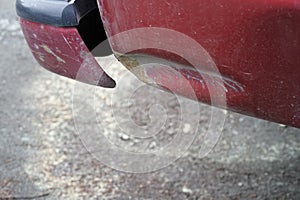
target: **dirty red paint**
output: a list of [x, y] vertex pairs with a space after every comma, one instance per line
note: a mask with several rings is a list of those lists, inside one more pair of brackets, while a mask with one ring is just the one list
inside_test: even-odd
[[[108, 36], [112, 36], [132, 29], [148, 27], [161, 27], [177, 31], [186, 35], [198, 42], [212, 58], [222, 76], [228, 109], [248, 115], [300, 128], [300, 2], [295, 0], [209, 0], [205, 1], [191, 0], [187, 1], [157, 0], [152, 1], [136, 0], [127, 1], [123, 0], [98, 0], [103, 21]], [[41, 66], [55, 73], [90, 84], [106, 87], [114, 87], [115, 83], [101, 68], [91, 54], [75, 27], [55, 27], [36, 23], [21, 19], [21, 24], [25, 37], [34, 56]], [[203, 79], [203, 74], [196, 73], [186, 60], [177, 55], [157, 49], [142, 49], [133, 53], [153, 56], [165, 59], [185, 65], [187, 67], [180, 69], [173, 68], [189, 81], [194, 90], [199, 101], [210, 103], [210, 95], [206, 85], [217, 85], [215, 81], [202, 83], [208, 78]], [[180, 80], [163, 68], [155, 67], [146, 69], [145, 74], [163, 88], [170, 88], [174, 92], [190, 97], [189, 93], [180, 86]], [[111, 44], [114, 51], [120, 53], [127, 53], [126, 48], [131, 50], [138, 36]], [[198, 55], [194, 58], [201, 63], [203, 60], [202, 55]], [[210, 69], [204, 64], [199, 64], [203, 71]], [[179, 44], [177, 48], [183, 48]], [[146, 36], [141, 34], [140, 38]], [[174, 41], [175, 46], [178, 41]]]
[[[256, 0], [208, 0], [204, 1], [194, 0], [185, 1], [159, 0], [150, 1], [136, 0], [127, 1], [123, 0], [98, 0], [105, 28], [110, 37], [128, 30], [146, 27], [161, 27], [174, 30], [183, 33], [197, 41], [209, 54], [216, 64], [221, 74], [225, 79], [241, 85], [243, 89], [235, 91], [228, 86], [227, 99], [228, 109], [252, 116], [300, 128], [300, 2], [293, 0], [270, 0], [266, 1]], [[180, 88], [177, 81], [163, 71], [158, 68], [150, 73], [160, 85], [175, 88], [178, 93], [185, 94]], [[142, 54], [151, 55], [185, 64], [189, 64], [178, 56], [155, 49], [144, 49], [134, 52]], [[194, 86], [197, 94], [201, 101], [209, 102], [207, 91], [202, 90], [196, 76], [191, 82]], [[124, 42], [112, 43], [113, 50], [120, 53], [126, 53], [124, 46], [130, 48], [136, 38]], [[181, 73], [186, 75], [191, 72], [187, 69]]]

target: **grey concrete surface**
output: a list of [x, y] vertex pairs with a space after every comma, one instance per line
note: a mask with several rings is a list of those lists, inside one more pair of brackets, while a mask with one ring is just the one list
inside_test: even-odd
[[[103, 165], [86, 150], [76, 132], [72, 111], [72, 94], [74, 86], [79, 85], [73, 81], [59, 77], [40, 68], [34, 60], [23, 38], [14, 10], [14, 1], [8, 1], [0, 0], [0, 84], [0, 199], [176, 199], [300, 199], [300, 130], [294, 128], [281, 126], [277, 124], [248, 117], [229, 112], [223, 133], [217, 145], [205, 159], [199, 159], [198, 153], [200, 146], [192, 145], [188, 152], [180, 159], [169, 166], [157, 172], [142, 174], [131, 174], [117, 171]], [[110, 138], [121, 145], [137, 147], [140, 141], [134, 141], [129, 137], [113, 132], [114, 128], [107, 120], [105, 128], [112, 134]], [[106, 113], [112, 108], [104, 106], [106, 97], [111, 91], [99, 90], [102, 95], [103, 102], [99, 101], [99, 113]], [[204, 127], [209, 117], [209, 107], [203, 105], [200, 123], [200, 127]], [[176, 120], [173, 125], [167, 126], [161, 133], [166, 136], [172, 134], [176, 125]], [[141, 104], [148, 104], [153, 98], [150, 93], [142, 94]], [[134, 116], [143, 124], [143, 113], [137, 111]], [[84, 89], [89, 93], [88, 86], [80, 86]], [[124, 116], [121, 108], [119, 116]], [[120, 96], [127, 94], [125, 89]], [[160, 144], [152, 143], [152, 147]], [[164, 136], [159, 140], [165, 140]]]

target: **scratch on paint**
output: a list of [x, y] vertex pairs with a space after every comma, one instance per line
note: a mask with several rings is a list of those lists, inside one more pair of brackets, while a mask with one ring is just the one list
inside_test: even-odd
[[[228, 91], [226, 87], [224, 86], [225, 85], [217, 81], [217, 84], [221, 87], [222, 87], [225, 92], [227, 93]], [[224, 82], [225, 82], [225, 81], [224, 80]]]
[[243, 92], [245, 91], [243, 87], [238, 83], [231, 80], [228, 80], [224, 79], [223, 83], [234, 90], [235, 92], [239, 92], [239, 89], [242, 93]]
[[40, 45], [40, 47], [41, 47], [48, 53], [52, 55], [56, 58], [58, 62], [66, 63], [65, 60], [64, 60], [57, 55], [46, 45]]
[[72, 49], [72, 48], [66, 37], [62, 34], [61, 34], [64, 40], [70, 49], [71, 51]]
[[[222, 76], [219, 78], [215, 75], [200, 71], [196, 69], [188, 67], [184, 65], [168, 61], [163, 59], [150, 56], [134, 54], [130, 55], [125, 55], [119, 56], [121, 55], [116, 54], [118, 60], [141, 80], [151, 85], [155, 85], [155, 80], [152, 80], [153, 78], [148, 77], [146, 68], [144, 66], [148, 63], [158, 63], [163, 64], [170, 67], [174, 69], [180, 73], [188, 79], [197, 81], [201, 84], [203, 89], [207, 88], [205, 81], [211, 80], [208, 84], [212, 84], [216, 87], [221, 87], [227, 94], [231, 90], [236, 93], [241, 92], [245, 92], [244, 86], [240, 83], [226, 77]], [[213, 79], [204, 80], [202, 75], [208, 75]], [[165, 69], [164, 68], [160, 68], [161, 72]]]
[[45, 58], [44, 54], [43, 54], [39, 52], [38, 54], [38, 58], [43, 62], [45, 62], [44, 56]]

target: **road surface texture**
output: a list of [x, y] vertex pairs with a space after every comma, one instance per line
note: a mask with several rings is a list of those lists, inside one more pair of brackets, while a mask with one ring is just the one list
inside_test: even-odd
[[[73, 116], [72, 104], [73, 88], [80, 88], [90, 92], [91, 87], [55, 75], [39, 67], [33, 58], [23, 38], [14, 9], [14, 1], [0, 0], [0, 77], [0, 136], [0, 199], [135, 199], [283, 199], [300, 199], [300, 130], [294, 128], [281, 126], [277, 124], [228, 112], [223, 132], [217, 145], [207, 157], [200, 159], [198, 153], [201, 145], [192, 145], [182, 158], [163, 169], [152, 173], [136, 174], [120, 172], [104, 165], [87, 151], [76, 131]], [[99, 95], [97, 112], [104, 123], [103, 128], [107, 136], [119, 145], [124, 145], [136, 150], [144, 145], [138, 140], [133, 140], [130, 135], [125, 135], [115, 131], [114, 121], [108, 113], [113, 109], [106, 105], [107, 95], [115, 90], [100, 89], [95, 92]], [[144, 150], [156, 148], [176, 132], [176, 119], [170, 119], [157, 138]], [[136, 95], [140, 106], [152, 104], [156, 96], [157, 90], [140, 90]], [[201, 105], [201, 117], [199, 121], [200, 133], [205, 127], [209, 119], [210, 107]], [[113, 111], [120, 121], [127, 121], [124, 108], [132, 106], [125, 103]], [[147, 123], [147, 117], [137, 110], [133, 115], [133, 119], [139, 124]], [[176, 101], [169, 101], [169, 105], [172, 116], [176, 116]], [[119, 98], [131, 94], [126, 92], [126, 88], [115, 94]], [[118, 70], [125, 71], [120, 67], [115, 67], [111, 73], [118, 74]], [[155, 103], [165, 103], [163, 99], [157, 98]], [[190, 114], [191, 119], [198, 117]], [[154, 115], [157, 119], [161, 119], [159, 115]], [[91, 120], [91, 127], [95, 126]], [[184, 127], [189, 131], [190, 127]]]

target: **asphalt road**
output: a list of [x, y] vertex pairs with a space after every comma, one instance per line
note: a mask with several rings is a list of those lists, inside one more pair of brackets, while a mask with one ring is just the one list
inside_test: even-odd
[[[218, 144], [207, 157], [201, 159], [198, 154], [200, 146], [195, 144], [178, 160], [167, 167], [153, 173], [136, 174], [121, 172], [106, 166], [88, 152], [76, 131], [75, 127], [72, 101], [74, 89], [89, 92], [94, 89], [88, 86], [82, 85], [48, 72], [37, 65], [32, 56], [23, 38], [14, 9], [14, 2], [0, 0], [0, 77], [0, 135], [0, 198], [30, 199], [296, 199], [300, 199], [300, 130], [294, 128], [281, 126], [277, 124], [233, 113], [228, 113], [224, 129]], [[107, 101], [114, 90], [99, 89], [94, 93], [98, 94], [97, 111], [103, 122], [102, 127], [108, 138], [119, 145], [123, 145], [133, 149], [140, 149], [145, 145], [141, 141], [132, 139], [131, 135], [125, 135], [117, 132], [111, 115], [107, 114], [112, 108]], [[176, 130], [176, 101], [169, 104], [172, 116], [155, 141], [151, 141], [146, 150], [155, 148], [168, 140]], [[167, 95], [156, 90], [146, 89], [137, 92], [138, 107], [153, 104], [165, 104], [163, 98], [153, 98]], [[118, 116], [118, 121], [126, 120], [126, 108], [131, 106], [125, 102], [114, 106], [114, 116]], [[209, 117], [210, 110], [208, 106], [201, 105], [200, 132], [205, 130]], [[138, 108], [133, 108], [133, 118], [137, 124], [147, 123], [147, 119]], [[125, 87], [118, 93], [114, 93], [116, 99], [133, 94]], [[110, 69], [115, 76], [127, 72], [117, 65]], [[152, 115], [152, 120], [159, 122], [161, 115]], [[199, 116], [190, 114], [190, 118], [198, 120]], [[102, 61], [107, 63], [111, 61], [111, 57]], [[96, 122], [91, 121], [90, 127], [94, 127]], [[123, 86], [129, 80], [125, 77]], [[154, 109], [154, 114], [160, 110]]]

